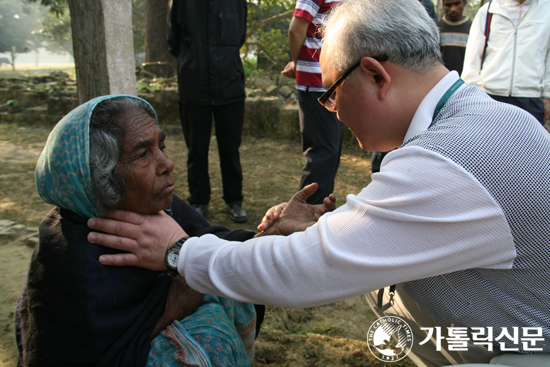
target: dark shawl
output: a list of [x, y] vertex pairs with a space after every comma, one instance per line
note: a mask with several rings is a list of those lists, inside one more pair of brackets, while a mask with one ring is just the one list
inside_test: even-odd
[[[27, 280], [18, 303], [16, 313], [16, 334], [20, 357], [20, 366], [145, 366], [150, 348], [149, 336], [163, 312], [170, 283], [174, 275], [169, 271], [152, 271], [134, 267], [109, 267], [101, 265], [98, 260], [101, 254], [114, 253], [118, 251], [87, 242], [86, 238], [90, 230], [86, 224], [87, 219], [65, 209], [55, 208], [40, 223], [40, 242], [33, 254]], [[231, 231], [222, 226], [212, 226], [190, 206], [174, 196], [174, 203], [167, 211], [191, 237], [211, 233], [228, 240], [243, 241], [252, 237], [254, 232], [242, 230]]]

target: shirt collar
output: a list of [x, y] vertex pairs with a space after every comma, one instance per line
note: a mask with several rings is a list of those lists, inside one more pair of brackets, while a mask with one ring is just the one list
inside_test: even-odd
[[404, 142], [428, 129], [428, 128], [432, 122], [432, 118], [436, 107], [439, 101], [447, 91], [459, 78], [457, 71], [451, 71], [437, 83], [421, 102], [416, 111], [405, 135]]
[[504, 2], [501, 2], [501, 6], [504, 5], [509, 7], [528, 6], [529, 6], [532, 0], [527, 0], [522, 4], [521, 4], [515, 0], [504, 0]]

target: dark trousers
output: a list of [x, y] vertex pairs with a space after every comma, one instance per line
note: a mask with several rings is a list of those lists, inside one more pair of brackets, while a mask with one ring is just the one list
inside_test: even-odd
[[376, 173], [380, 171], [380, 169], [381, 163], [383, 159], [389, 152], [383, 152], [373, 151], [372, 154], [371, 167], [371, 171], [372, 173]]
[[493, 95], [489, 94], [490, 97], [498, 101], [514, 105], [523, 109], [531, 114], [544, 126], [545, 122], [544, 117], [544, 104], [540, 98], [514, 97], [506, 97]]
[[300, 125], [302, 136], [302, 148], [305, 161], [302, 171], [302, 175], [300, 185], [300, 189], [309, 184], [316, 182], [320, 185], [316, 192], [306, 200], [310, 204], [321, 204], [325, 198], [334, 191], [334, 180], [339, 166], [342, 147], [343, 130], [344, 126], [337, 118], [335, 113], [330, 112], [320, 105], [317, 100], [323, 93], [317, 92], [308, 92], [298, 91]]
[[190, 196], [188, 200], [192, 204], [209, 204], [211, 191], [208, 169], [208, 160], [209, 146], [212, 130], [212, 115], [214, 119], [215, 129], [218, 147], [223, 187], [223, 198], [226, 203], [242, 202], [242, 170], [240, 162], [239, 148], [241, 144], [241, 138], [244, 116], [244, 101], [220, 106], [206, 106], [180, 103], [180, 115], [183, 132], [188, 151], [187, 168]]

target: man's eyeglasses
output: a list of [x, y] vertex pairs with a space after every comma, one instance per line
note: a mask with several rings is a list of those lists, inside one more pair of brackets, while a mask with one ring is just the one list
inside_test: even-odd
[[[333, 98], [336, 90], [340, 85], [356, 68], [360, 66], [361, 60], [355, 64], [342, 75], [322, 96], [318, 98], [318, 102], [324, 107], [331, 112], [335, 112], [336, 103], [334, 98]], [[387, 61], [389, 56], [385, 55], [380, 55], [378, 56], [372, 56], [372, 58], [380, 62]]]

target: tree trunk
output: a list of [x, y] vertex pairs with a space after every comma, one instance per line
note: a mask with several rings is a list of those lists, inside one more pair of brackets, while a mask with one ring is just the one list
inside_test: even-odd
[[73, 44], [78, 95], [80, 104], [98, 96], [113, 94], [137, 94], [132, 36], [131, 0], [97, 0], [91, 1], [69, 0]]
[[146, 0], [145, 15], [145, 26], [146, 30], [145, 35], [145, 42], [146, 62], [164, 62], [175, 63], [175, 59], [170, 53], [168, 48], [167, 39], [168, 2], [170, 0]]

